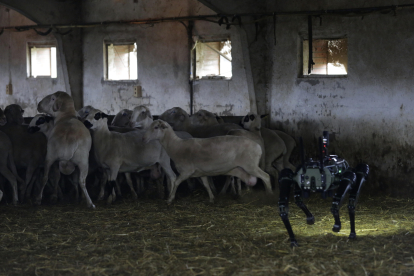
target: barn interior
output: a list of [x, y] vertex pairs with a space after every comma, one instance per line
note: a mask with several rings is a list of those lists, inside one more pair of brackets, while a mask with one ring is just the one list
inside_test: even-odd
[[[409, 0], [306, 1], [198, 0], [35, 0], [0, 0], [0, 108], [16, 103], [25, 110], [24, 116], [30, 118], [38, 114], [37, 105], [44, 96], [63, 90], [72, 96], [76, 109], [91, 105], [110, 115], [141, 105], [148, 107], [154, 116], [174, 107], [182, 107], [189, 115], [203, 109], [219, 114], [225, 120], [238, 120], [249, 112], [269, 115], [261, 122], [266, 127], [283, 131], [298, 141], [303, 138], [305, 151], [312, 157], [318, 154], [318, 139], [324, 130], [330, 132], [330, 152], [344, 158], [352, 165], [367, 163], [370, 168], [369, 179], [364, 183], [357, 213], [358, 240], [350, 242], [345, 234], [333, 233], [329, 202], [312, 199], [305, 201], [322, 221], [311, 227], [306, 224], [305, 217], [291, 201], [291, 222], [298, 235], [300, 247], [290, 248], [287, 234], [278, 212], [278, 198], [249, 193], [236, 201], [230, 196], [218, 200], [214, 206], [208, 204], [202, 187], [194, 196], [184, 196], [170, 207], [161, 200], [146, 197], [114, 205], [98, 204], [97, 210], [88, 210], [82, 205], [44, 205], [34, 208], [29, 204], [10, 206], [3, 203], [0, 207], [2, 245], [0, 275], [67, 275], [202, 275], [266, 275], [283, 273], [289, 275], [411, 275], [414, 270], [413, 254], [408, 244], [413, 241], [411, 200], [414, 196], [414, 172], [411, 117], [414, 104], [412, 92], [414, 69], [414, 2]], [[347, 208], [341, 208], [344, 224], [342, 232], [348, 231]], [[290, 158], [293, 165], [301, 161], [297, 147]]]

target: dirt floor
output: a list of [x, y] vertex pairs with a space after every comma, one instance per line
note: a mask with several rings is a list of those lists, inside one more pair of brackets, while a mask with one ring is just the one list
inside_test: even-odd
[[113, 205], [95, 201], [97, 208], [93, 210], [87, 209], [84, 203], [72, 204], [45, 205], [36, 208], [27, 203], [16, 207], [0, 205], [0, 275], [414, 275], [414, 225], [413, 200], [361, 196], [356, 215], [358, 240], [348, 241], [349, 223], [347, 208], [341, 208], [342, 230], [338, 233], [332, 233], [333, 218], [330, 213], [331, 199], [323, 200], [316, 196], [305, 201], [317, 220], [315, 225], [307, 225], [304, 214], [292, 203], [290, 209], [290, 219], [300, 247], [291, 249], [287, 233], [279, 216], [276, 196], [264, 196], [262, 191], [245, 192], [242, 198], [235, 199], [230, 196], [219, 197], [214, 204], [208, 203], [208, 195], [203, 190], [197, 190], [190, 195], [178, 197], [169, 207], [164, 200], [145, 198], [134, 201], [128, 198]]

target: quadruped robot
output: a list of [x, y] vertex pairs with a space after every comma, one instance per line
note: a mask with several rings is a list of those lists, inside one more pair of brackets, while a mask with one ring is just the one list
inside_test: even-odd
[[314, 160], [310, 157], [306, 162], [302, 137], [300, 141], [301, 163], [298, 167], [295, 173], [289, 169], [285, 169], [281, 171], [279, 179], [280, 194], [279, 201], [279, 208], [280, 216], [290, 236], [291, 246], [298, 246], [288, 216], [288, 209], [290, 192], [293, 185], [295, 203], [306, 215], [307, 224], [314, 224], [315, 218], [302, 201], [302, 197], [308, 197], [311, 192], [320, 192], [323, 198], [330, 197], [336, 189], [334, 196], [331, 209], [335, 222], [332, 230], [338, 233], [341, 229], [341, 223], [339, 215], [339, 209], [348, 191], [349, 191], [349, 199], [348, 208], [350, 220], [351, 232], [348, 239], [356, 239], [355, 226], [355, 208], [362, 184], [366, 179], [369, 173], [369, 165], [362, 163], [357, 165], [354, 169], [350, 167], [346, 160], [335, 155], [328, 155], [329, 137], [329, 132], [323, 131], [323, 137], [319, 137], [319, 160]]

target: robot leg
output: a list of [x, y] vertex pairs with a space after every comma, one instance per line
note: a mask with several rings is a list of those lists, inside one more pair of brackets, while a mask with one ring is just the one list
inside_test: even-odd
[[345, 171], [343, 175], [338, 188], [333, 198], [332, 206], [331, 209], [331, 213], [333, 214], [335, 221], [335, 223], [331, 231], [338, 232], [341, 230], [341, 223], [339, 215], [340, 203], [344, 194], [348, 189], [348, 185], [349, 186], [355, 183], [356, 179], [356, 174], [351, 171]]
[[363, 183], [367, 177], [369, 172], [369, 166], [366, 164], [360, 164], [356, 167], [355, 171], [356, 175], [356, 179], [355, 184], [351, 186], [351, 190], [350, 191], [348, 208], [350, 220], [351, 231], [349, 237], [349, 239], [356, 239], [355, 224], [355, 210], [360, 191], [361, 188]]
[[296, 182], [295, 185], [295, 192], [294, 196], [296, 205], [304, 212], [307, 218], [307, 224], [311, 225], [314, 224], [315, 220], [314, 216], [313, 215], [309, 210], [302, 200], [302, 191], [300, 187]]
[[288, 232], [290, 239], [292, 248], [293, 247], [298, 245], [294, 235], [290, 222], [288, 218], [289, 204], [289, 200], [290, 192], [293, 182], [292, 177], [293, 179], [293, 172], [289, 169], [285, 169], [281, 171], [279, 179], [280, 194], [279, 199], [279, 204], [278, 202], [279, 208], [280, 216]]

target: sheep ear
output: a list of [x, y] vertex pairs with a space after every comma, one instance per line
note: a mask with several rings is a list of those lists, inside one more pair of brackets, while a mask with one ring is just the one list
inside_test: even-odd
[[105, 118], [110, 117], [108, 115], [102, 112], [101, 115], [102, 118]]
[[262, 119], [267, 117], [268, 116], [270, 115], [268, 114], [263, 114], [265, 115], [261, 115], [261, 117]]
[[59, 110], [60, 110], [60, 109], [62, 105], [62, 100], [61, 100], [58, 98], [56, 98], [52, 108], [53, 112], [55, 112]]
[[47, 123], [48, 123], [53, 120], [53, 117], [49, 116], [46, 116], [45, 119]]
[[169, 127], [164, 123], [160, 123], [160, 127], [163, 129], [165, 129]]

